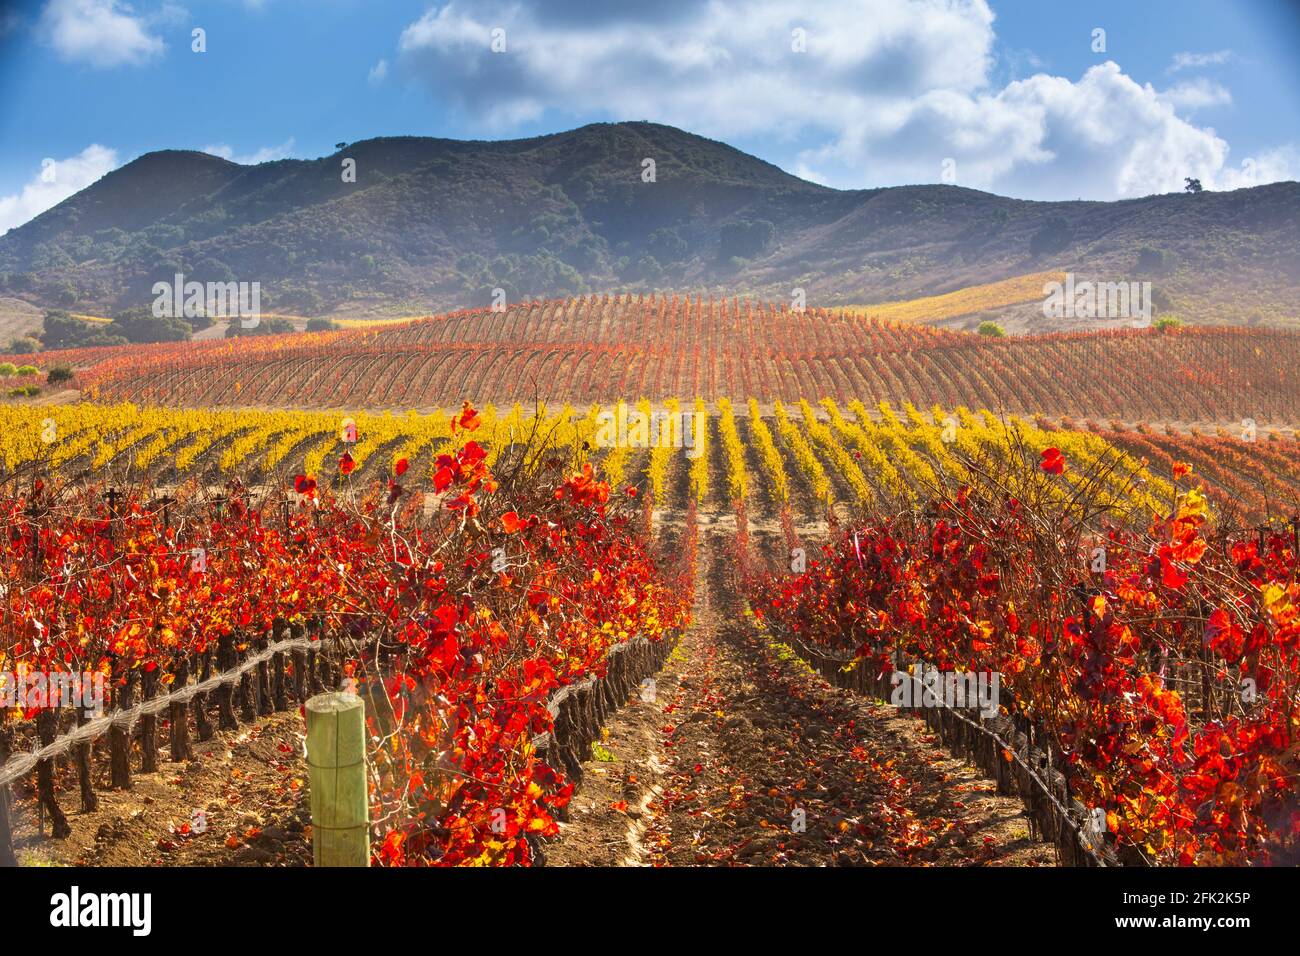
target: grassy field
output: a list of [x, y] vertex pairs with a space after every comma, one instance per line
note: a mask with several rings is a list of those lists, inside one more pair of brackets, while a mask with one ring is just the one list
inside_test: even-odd
[[1064, 272], [1045, 271], [1023, 275], [1000, 281], [969, 287], [940, 295], [872, 305], [852, 305], [844, 307], [845, 311], [894, 322], [930, 324], [983, 311], [994, 310], [1043, 299], [1043, 285], [1055, 281], [1064, 281]]
[[27, 302], [12, 298], [0, 298], [0, 342], [7, 346], [12, 339], [29, 335], [39, 331], [42, 323], [43, 311]]

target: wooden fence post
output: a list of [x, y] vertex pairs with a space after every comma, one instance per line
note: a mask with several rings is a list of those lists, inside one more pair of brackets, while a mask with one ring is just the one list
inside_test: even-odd
[[314, 862], [317, 867], [368, 867], [370, 859], [364, 701], [354, 694], [335, 692], [315, 696], [306, 703], [307, 740], [307, 760], [310, 770], [310, 792]]

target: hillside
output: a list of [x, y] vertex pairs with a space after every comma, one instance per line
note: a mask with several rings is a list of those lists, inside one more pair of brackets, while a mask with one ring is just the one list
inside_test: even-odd
[[[161, 151], [142, 156], [0, 239], [0, 295], [98, 314], [151, 301], [150, 287], [179, 271], [198, 281], [259, 281], [265, 309], [302, 314], [393, 315], [488, 305], [496, 287], [511, 301], [620, 289], [684, 289], [788, 300], [794, 287], [804, 288], [810, 306], [891, 302], [1053, 269], [1110, 281], [1151, 279], [1165, 306], [1193, 322], [1300, 321], [1300, 183], [1283, 183], [1226, 193], [1156, 196], [1120, 202], [1027, 202], [942, 184], [844, 192], [808, 183], [727, 145], [650, 122], [594, 125], [533, 139], [491, 142], [407, 137], [359, 141], [328, 157], [243, 166], [197, 152]], [[343, 159], [356, 160], [357, 182], [342, 182]], [[655, 159], [655, 183], [642, 182], [643, 159]]]
[[0, 298], [0, 341], [6, 346], [16, 338], [28, 336], [40, 330], [42, 322], [42, 314], [39, 309], [24, 301], [12, 298]]

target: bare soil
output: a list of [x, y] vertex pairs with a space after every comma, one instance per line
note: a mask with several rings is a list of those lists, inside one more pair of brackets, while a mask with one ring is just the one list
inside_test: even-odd
[[1028, 822], [1017, 799], [998, 796], [977, 770], [944, 751], [921, 720], [828, 684], [789, 649], [771, 641], [745, 613], [732, 581], [727, 555], [728, 535], [702, 533], [696, 620], [656, 679], [654, 700], [634, 699], [612, 719], [577, 792], [558, 841], [547, 849], [548, 865], [620, 866], [1054, 865], [1053, 848], [1030, 839]]
[[[134, 773], [131, 791], [97, 790], [99, 808], [93, 813], [76, 812], [78, 789], [70, 773], [61, 776], [58, 797], [73, 831], [66, 840], [49, 840], [47, 820], [44, 837], [37, 832], [38, 810], [30, 794], [15, 801], [16, 843], [19, 860], [25, 865], [70, 866], [305, 866], [311, 863], [310, 825], [306, 765], [302, 758], [303, 717], [295, 710], [276, 714], [234, 731], [217, 733], [210, 741], [194, 744], [196, 759], [179, 764], [160, 754], [159, 771], [151, 774]], [[96, 760], [96, 768], [107, 768], [107, 758]]]

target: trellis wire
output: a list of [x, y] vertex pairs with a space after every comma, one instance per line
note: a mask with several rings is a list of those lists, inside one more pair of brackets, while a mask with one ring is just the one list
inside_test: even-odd
[[177, 704], [184, 704], [197, 695], [234, 683], [261, 664], [286, 651], [315, 649], [321, 646], [321, 641], [308, 638], [295, 638], [273, 644], [251, 656], [237, 667], [171, 693], [154, 698], [129, 709], [116, 711], [89, 721], [35, 751], [11, 756], [0, 770], [0, 787], [7, 786], [25, 775], [43, 760], [62, 755], [78, 744], [96, 739], [112, 726], [130, 726], [141, 717], [158, 714]]
[[[1030, 764], [1023, 759], [1010, 744], [995, 732], [967, 717], [954, 707], [950, 707], [939, 698], [936, 698], [936, 706], [948, 712], [971, 727], [984, 734], [1001, 746], [1003, 754], [1021, 766], [1044, 796], [1053, 804], [1060, 814], [1061, 818], [1074, 834], [1081, 849], [1100, 867], [1109, 866], [1104, 857], [1096, 852], [1074, 820], [1073, 815], [1059, 800]], [[923, 689], [925, 685], [915, 674], [907, 673], [908, 678]]]

